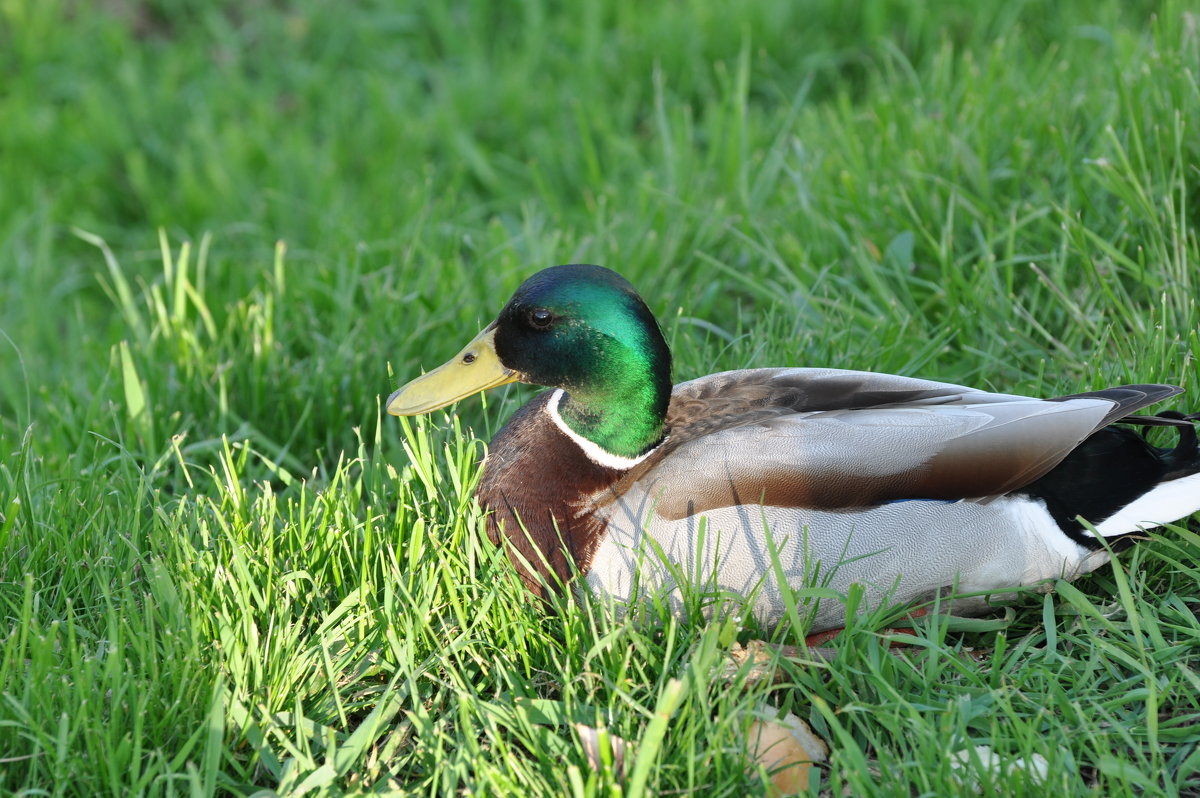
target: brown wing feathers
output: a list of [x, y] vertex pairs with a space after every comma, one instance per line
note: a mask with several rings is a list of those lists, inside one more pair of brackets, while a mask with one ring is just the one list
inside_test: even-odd
[[973, 391], [955, 386], [874, 374], [795, 369], [721, 374], [676, 387], [668, 420], [672, 433], [660, 456], [644, 464], [614, 486], [617, 492], [636, 480], [658, 498], [657, 512], [670, 520], [741, 503], [845, 510], [912, 498], [953, 500], [1002, 495], [1038, 480], [1093, 432], [1147, 405], [1179, 393], [1173, 386], [1138, 385], [1076, 395], [1049, 402]]

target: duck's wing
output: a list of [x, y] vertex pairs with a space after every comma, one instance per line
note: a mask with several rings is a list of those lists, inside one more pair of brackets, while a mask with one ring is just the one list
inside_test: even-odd
[[1045, 400], [977, 390], [961, 386], [883, 374], [825, 369], [764, 369], [716, 374], [676, 386], [667, 420], [671, 433], [660, 454], [626, 476], [626, 485], [637, 482], [655, 498], [657, 515], [677, 519], [720, 507], [762, 505], [848, 510], [908, 499], [985, 499], [1017, 490], [1045, 474], [1091, 433], [1145, 406], [1181, 392], [1175, 386], [1139, 385]]

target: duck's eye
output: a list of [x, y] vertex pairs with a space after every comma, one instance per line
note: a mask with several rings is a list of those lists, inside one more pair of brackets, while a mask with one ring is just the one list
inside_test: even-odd
[[543, 309], [534, 309], [529, 314], [529, 324], [534, 328], [540, 330], [544, 330], [549, 328], [553, 322], [554, 318], [553, 314], [549, 310]]

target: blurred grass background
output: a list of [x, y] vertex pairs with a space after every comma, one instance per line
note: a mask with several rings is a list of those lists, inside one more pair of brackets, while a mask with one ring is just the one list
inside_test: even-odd
[[[669, 679], [691, 673], [686, 703], [649, 788], [742, 794], [759, 779], [736, 758], [734, 726], [767, 688], [718, 689], [718, 632], [667, 620], [664, 634], [579, 616], [543, 617], [479, 540], [467, 495], [479, 449], [446, 423], [409, 429], [379, 415], [379, 396], [455, 352], [530, 272], [559, 262], [592, 261], [618, 269], [639, 286], [675, 348], [677, 381], [727, 367], [812, 364], [883, 370], [1018, 392], [1067, 393], [1124, 381], [1164, 381], [1197, 390], [1200, 10], [1191, 2], [795, 2], [395, 3], [4, 0], [0, 5], [0, 627], [0, 790], [95, 795], [383, 790], [614, 794], [613, 774], [591, 775], [565, 721], [594, 714], [635, 740]], [[1058, 787], [1072, 794], [1196, 794], [1197, 537], [1179, 529], [1124, 560], [1133, 575], [1100, 574], [1060, 601], [1033, 599], [1000, 638], [925, 632], [949, 652], [936, 665], [895, 663], [871, 629], [852, 630], [832, 672], [796, 674], [781, 700], [838, 741], [821, 789], [944, 794], [948, 739], [1047, 755]], [[484, 405], [465, 402], [462, 421], [485, 440], [532, 390], [516, 387]], [[992, 651], [992, 671], [967, 672], [947, 659], [966, 644]], [[1020, 773], [995, 778], [984, 792], [1033, 789]], [[898, 775], [892, 785], [870, 775], [881, 762]], [[533, 721], [518, 698], [544, 702]]]

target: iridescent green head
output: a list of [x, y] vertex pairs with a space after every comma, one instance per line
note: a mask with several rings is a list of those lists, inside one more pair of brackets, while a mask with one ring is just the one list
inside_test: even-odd
[[671, 355], [654, 317], [630, 283], [610, 269], [589, 265], [566, 265], [545, 269], [524, 282], [490, 325], [449, 363], [403, 387], [389, 398], [388, 411], [399, 416], [427, 412], [486, 388], [516, 380], [563, 389], [566, 393], [557, 409], [567, 426], [611, 455], [634, 459], [661, 441], [671, 390]]

